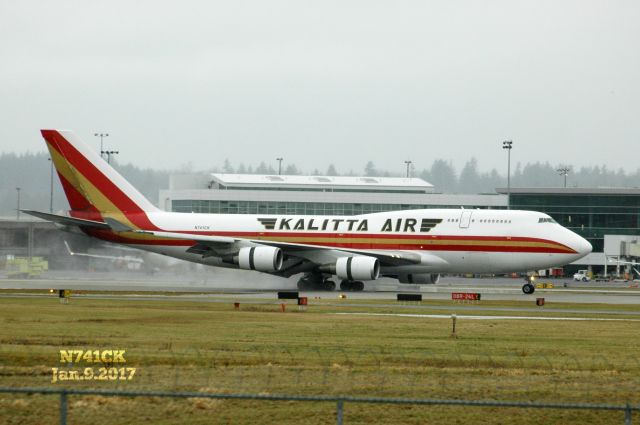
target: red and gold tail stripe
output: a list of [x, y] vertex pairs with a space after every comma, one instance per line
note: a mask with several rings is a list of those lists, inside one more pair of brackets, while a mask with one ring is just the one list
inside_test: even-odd
[[42, 134], [49, 146], [52, 157], [57, 170], [75, 190], [105, 217], [111, 217], [128, 226], [135, 229], [159, 230], [148, 218], [145, 212], [115, 184], [58, 132], [54, 130], [42, 130]]

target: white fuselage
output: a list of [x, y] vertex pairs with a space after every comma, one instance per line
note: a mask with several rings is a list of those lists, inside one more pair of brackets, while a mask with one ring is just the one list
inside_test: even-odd
[[[356, 216], [303, 216], [282, 214], [238, 215], [155, 212], [148, 214], [150, 221], [164, 231], [190, 234], [224, 236], [242, 238], [245, 246], [257, 245], [261, 241], [273, 241], [332, 248], [328, 249], [300, 251], [300, 255], [317, 264], [332, 263], [339, 257], [352, 256], [355, 250], [362, 256], [370, 252], [407, 252], [422, 258], [419, 264], [382, 267], [381, 275], [395, 275], [403, 273], [500, 273], [535, 270], [565, 265], [582, 257], [591, 251], [591, 246], [585, 239], [556, 223], [545, 214], [531, 211], [497, 210], [427, 209], [385, 212]], [[198, 254], [186, 252], [185, 246], [159, 243], [147, 244], [143, 241], [125, 242], [135, 247], [181, 259], [219, 267], [238, 267], [224, 262], [217, 256], [204, 257]]]

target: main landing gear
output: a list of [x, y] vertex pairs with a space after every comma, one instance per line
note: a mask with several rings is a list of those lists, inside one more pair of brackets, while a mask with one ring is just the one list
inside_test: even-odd
[[360, 281], [355, 281], [343, 280], [340, 285], [340, 289], [344, 291], [363, 291], [364, 287], [364, 283]]
[[336, 283], [326, 277], [325, 279], [321, 273], [308, 273], [298, 280], [297, 286], [299, 290], [310, 291], [334, 291], [336, 287]]
[[[336, 289], [336, 285], [334, 281], [330, 280], [330, 276], [315, 272], [305, 273], [307, 274], [300, 278], [297, 284], [298, 290], [305, 291], [333, 291]], [[363, 291], [364, 287], [364, 283], [360, 281], [342, 280], [340, 284], [340, 290], [345, 291], [353, 291], [351, 292]]]

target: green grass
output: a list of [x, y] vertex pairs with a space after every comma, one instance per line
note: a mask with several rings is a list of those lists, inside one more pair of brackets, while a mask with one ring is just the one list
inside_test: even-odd
[[[451, 305], [451, 311], [385, 307], [373, 303], [365, 307], [339, 306], [340, 300], [322, 300], [302, 311], [290, 303], [283, 314], [277, 304], [241, 304], [241, 311], [233, 311], [233, 304], [166, 301], [129, 301], [72, 299], [69, 305], [61, 305], [53, 298], [0, 299], [0, 386], [17, 386], [262, 393], [266, 394], [335, 395], [508, 400], [563, 403], [640, 404], [637, 388], [640, 383], [640, 322], [488, 320], [457, 320], [458, 338], [451, 338], [451, 319], [335, 315], [331, 312], [355, 311], [474, 314], [448, 302], [428, 302], [434, 305]], [[208, 400], [129, 399], [75, 396], [70, 398], [70, 423], [132, 423], [146, 421], [157, 423], [332, 423], [335, 406], [329, 403], [264, 402]], [[346, 404], [345, 423], [509, 423], [622, 423], [622, 414], [579, 411], [539, 411], [516, 409], [402, 406], [374, 406]], [[51, 368], [59, 366], [59, 349], [125, 349], [127, 365], [138, 369], [133, 381], [51, 383]], [[0, 423], [31, 423], [56, 422], [58, 400], [50, 396], [0, 395]], [[576, 316], [558, 311], [560, 307], [593, 311], [579, 316], [598, 317], [619, 306], [575, 305], [546, 307], [543, 313], [555, 316]], [[530, 307], [532, 303], [482, 301], [481, 306]], [[633, 306], [620, 306], [622, 311], [635, 311]], [[364, 302], [344, 299], [344, 304]], [[481, 314], [509, 314], [494, 311]], [[620, 315], [615, 318], [639, 318]], [[84, 363], [73, 368], [91, 366]]]

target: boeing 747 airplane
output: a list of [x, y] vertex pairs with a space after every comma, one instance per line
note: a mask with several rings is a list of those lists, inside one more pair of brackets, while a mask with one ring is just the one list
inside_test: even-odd
[[[34, 211], [23, 211], [67, 228], [78, 229], [92, 237], [206, 265], [258, 271], [284, 277], [303, 274], [298, 283], [299, 289], [336, 289], [332, 277], [337, 276], [342, 290], [362, 290], [365, 282], [384, 277], [396, 278], [403, 283], [436, 283], [441, 273], [506, 273], [544, 269], [568, 264], [587, 255], [593, 249], [588, 241], [557, 223], [549, 216], [540, 212], [509, 210], [432, 209], [395, 211], [352, 216], [253, 215], [177, 213], [159, 210], [95, 152], [69, 131], [41, 130], [71, 208], [67, 216]], [[523, 293], [534, 293], [534, 285], [525, 283]]]

